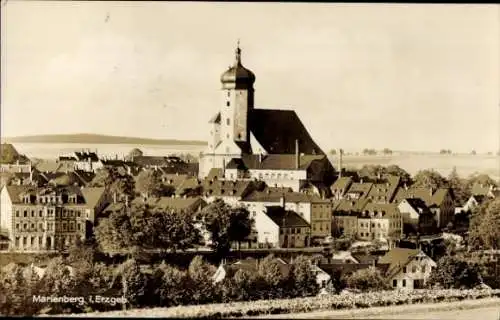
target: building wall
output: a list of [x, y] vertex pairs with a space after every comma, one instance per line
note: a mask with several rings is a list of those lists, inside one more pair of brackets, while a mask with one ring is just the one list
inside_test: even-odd
[[332, 203], [312, 203], [310, 207], [311, 207], [311, 217], [310, 221], [308, 221], [311, 225], [311, 237], [313, 238], [317, 237], [320, 238], [324, 238], [332, 234], [331, 230], [332, 214]]
[[357, 235], [355, 236], [361, 240], [372, 240], [371, 223], [370, 218], [358, 218], [357, 221], [358, 222], [357, 229]]
[[411, 224], [417, 226], [418, 226], [419, 214], [414, 209], [406, 200], [403, 200], [399, 203], [398, 208], [402, 214], [403, 219], [403, 223], [407, 224]]
[[280, 236], [280, 247], [285, 248], [302, 248], [310, 246], [310, 227], [289, 227], [285, 228], [279, 228]]
[[334, 227], [338, 230], [342, 230], [342, 232], [346, 237], [350, 237], [357, 236], [358, 230], [358, 224], [357, 217], [355, 216], [339, 216], [341, 215], [335, 216], [334, 214], [333, 219], [333, 223]]
[[12, 234], [12, 227], [13, 229], [12, 220], [12, 203], [11, 199], [6, 187], [3, 187], [0, 193], [0, 230], [4, 230], [8, 232], [9, 236]]
[[436, 265], [434, 261], [428, 257], [424, 255], [417, 256], [417, 260], [412, 260], [406, 267], [401, 270], [395, 275], [389, 278], [390, 284], [393, 288], [412, 290], [417, 285], [414, 281], [418, 280], [422, 281], [421, 285], [425, 285], [430, 277], [432, 270]]
[[[296, 212], [300, 216], [309, 223], [311, 223], [311, 203], [295, 202], [287, 201], [289, 202], [285, 202], [285, 209]], [[271, 206], [276, 206], [281, 205], [280, 202], [262, 202], [251, 201], [247, 202], [239, 202], [242, 204], [249, 210], [251, 216], [255, 217], [258, 212], [266, 212], [266, 207]]]
[[259, 245], [263, 245], [268, 244], [274, 247], [279, 247], [280, 242], [279, 235], [279, 226], [274, 223], [267, 215], [264, 211], [257, 211], [255, 217], [255, 228], [257, 232], [257, 241]]

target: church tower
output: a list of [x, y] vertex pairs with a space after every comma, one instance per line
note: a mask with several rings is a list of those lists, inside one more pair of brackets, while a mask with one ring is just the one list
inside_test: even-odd
[[235, 60], [233, 65], [225, 72], [221, 75], [222, 91], [222, 97], [220, 113], [221, 117], [220, 124], [220, 134], [222, 150], [218, 151], [224, 153], [240, 153], [247, 154], [251, 153], [250, 143], [249, 116], [254, 107], [254, 92], [253, 85], [255, 81], [255, 75], [243, 66], [241, 60], [241, 50], [238, 43], [235, 53]]
[[241, 157], [242, 154], [251, 154], [249, 119], [254, 106], [254, 90], [253, 85], [255, 81], [255, 76], [253, 72], [247, 69], [242, 65], [241, 56], [241, 50], [238, 43], [235, 53], [235, 59], [233, 65], [228, 68], [220, 77], [221, 85], [221, 99], [219, 112], [210, 120], [211, 128], [209, 143], [208, 148], [203, 154], [200, 160], [200, 177], [206, 176], [208, 168], [222, 168], [233, 158]]

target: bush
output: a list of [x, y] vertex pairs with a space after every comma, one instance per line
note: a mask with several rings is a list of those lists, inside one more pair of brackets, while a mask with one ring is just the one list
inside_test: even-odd
[[389, 289], [388, 285], [378, 269], [374, 267], [370, 267], [370, 268], [358, 270], [351, 275], [347, 277], [346, 282], [348, 288], [361, 290], [362, 291], [376, 291], [385, 290]]

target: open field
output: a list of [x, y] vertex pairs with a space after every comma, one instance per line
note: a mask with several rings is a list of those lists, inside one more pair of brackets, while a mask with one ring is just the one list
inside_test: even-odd
[[258, 316], [253, 318], [296, 319], [393, 319], [401, 319], [464, 320], [473, 319], [480, 316], [482, 320], [498, 320], [500, 316], [500, 298], [489, 298], [485, 299], [429, 304], [409, 305], [385, 307], [376, 307], [365, 309], [323, 311], [317, 312]]

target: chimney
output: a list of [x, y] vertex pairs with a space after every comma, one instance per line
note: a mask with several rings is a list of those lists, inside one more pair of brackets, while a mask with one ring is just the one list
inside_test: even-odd
[[280, 206], [283, 208], [285, 208], [285, 195], [283, 194], [280, 199]]
[[296, 169], [299, 169], [300, 163], [299, 146], [299, 142], [297, 138], [295, 141], [295, 162]]
[[340, 147], [338, 150], [338, 169], [339, 173], [338, 177], [341, 178], [342, 176], [342, 157], [343, 151]]
[[225, 171], [226, 163], [225, 159], [222, 159], [222, 177], [225, 177]]

